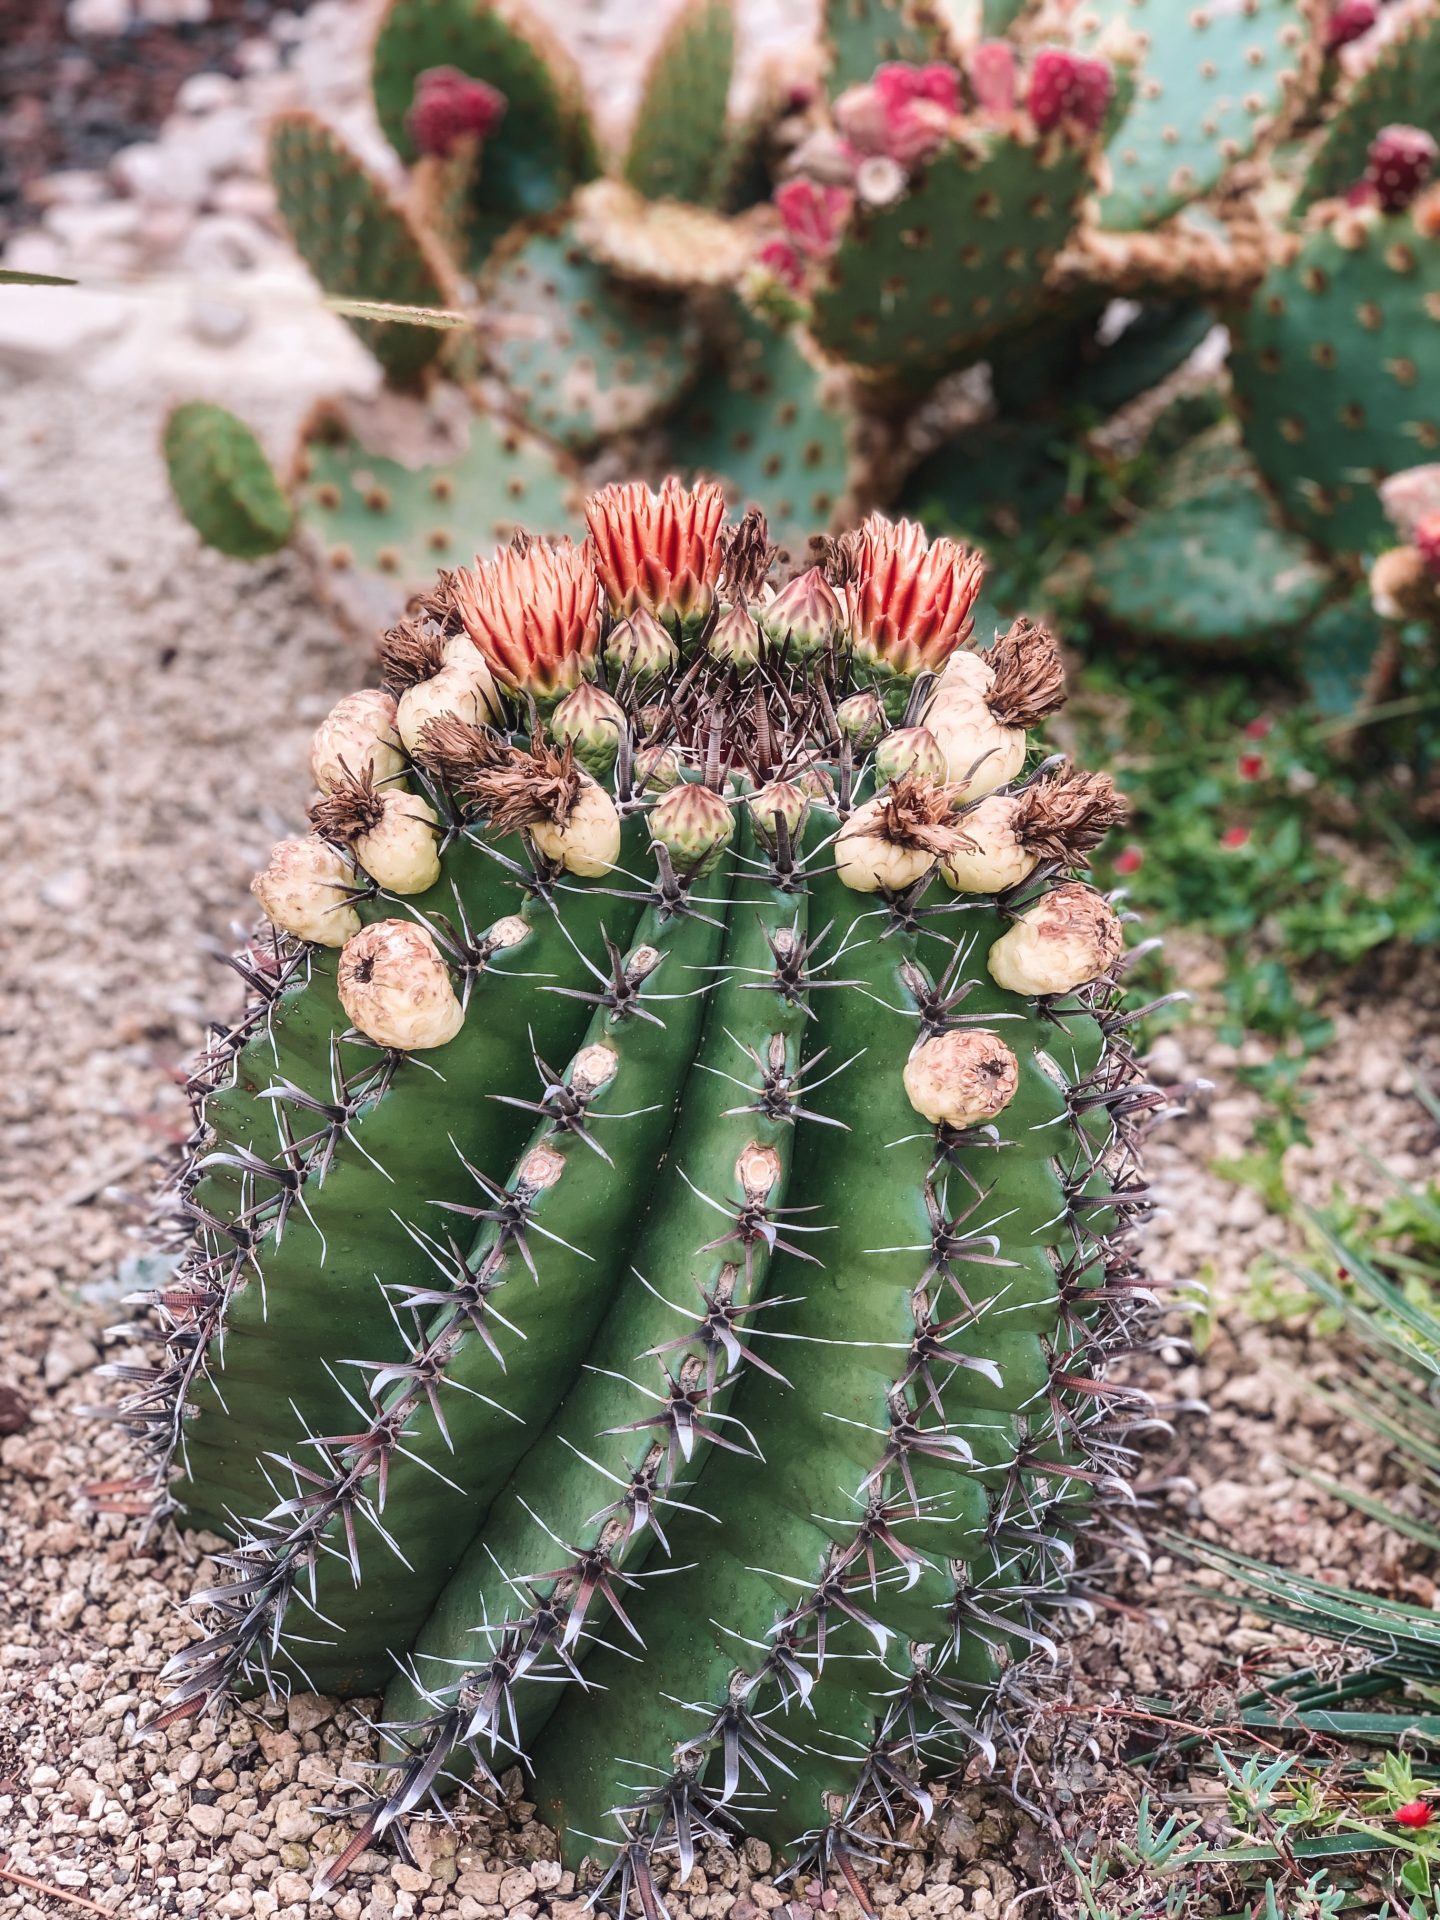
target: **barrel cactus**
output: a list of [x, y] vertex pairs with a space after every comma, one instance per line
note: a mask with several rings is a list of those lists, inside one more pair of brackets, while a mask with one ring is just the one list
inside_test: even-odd
[[1023, 619], [983, 651], [973, 632], [982, 568], [966, 548], [874, 516], [784, 584], [759, 513], [728, 523], [717, 486], [596, 493], [584, 545], [518, 538], [493, 561], [451, 571], [383, 641], [381, 685], [344, 698], [315, 736], [312, 832], [278, 846], [254, 889], [272, 925], [242, 959], [250, 1004], [196, 1071], [197, 1126], [178, 1188], [183, 1260], [156, 1302], [162, 1359], [131, 1379], [122, 1414], [149, 1442], [140, 1487], [181, 1524], [228, 1534], [227, 1575], [195, 1598], [206, 1629], [171, 1665], [159, 1725], [268, 1689], [378, 1696], [389, 1766], [321, 1883], [461, 1777], [485, 1792], [522, 1755], [570, 1862], [606, 1855], [652, 1913], [656, 1861], [687, 1874], [698, 1840], [747, 1830], [846, 1870], [857, 1834], [929, 1810], [928, 1769], [995, 1752], [1029, 1655], [1048, 1653], [1086, 1531], [1112, 1551], [1134, 1543], [1126, 1475], [1143, 1399], [1107, 1373], [1146, 1319], [1133, 1232], [1147, 1205], [1135, 1144], [1149, 1107], [1122, 997], [1122, 916], [1084, 878], [1087, 855], [1122, 810], [1110, 780], [1042, 755], [1031, 732], [1065, 697], [1055, 643]]

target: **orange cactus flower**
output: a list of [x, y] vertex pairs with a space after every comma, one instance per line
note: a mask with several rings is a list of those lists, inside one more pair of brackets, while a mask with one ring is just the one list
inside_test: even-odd
[[673, 477], [664, 482], [658, 496], [642, 483], [608, 486], [589, 498], [585, 514], [595, 548], [596, 566], [613, 615], [623, 619], [642, 606], [673, 630], [694, 631], [710, 612], [724, 555], [722, 539], [726, 500], [720, 486], [704, 482], [690, 490]]
[[565, 538], [552, 543], [538, 540], [506, 549], [493, 562], [455, 571], [448, 579], [453, 608], [497, 678], [507, 687], [548, 703], [594, 675], [600, 636], [598, 584], [588, 546], [577, 547]]
[[882, 676], [912, 677], [923, 670], [938, 671], [956, 648], [968, 640], [973, 630], [973, 610], [983, 575], [983, 556], [946, 537], [929, 540], [919, 523], [873, 515], [841, 542], [853, 643], [857, 658], [870, 663]]

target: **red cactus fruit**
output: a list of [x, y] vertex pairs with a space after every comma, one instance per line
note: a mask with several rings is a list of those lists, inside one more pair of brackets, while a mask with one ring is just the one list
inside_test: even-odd
[[1433, 579], [1440, 581], [1440, 509], [1424, 515], [1415, 525], [1413, 541], [1427, 572]]
[[1102, 124], [1114, 89], [1114, 75], [1105, 61], [1086, 58], [1062, 48], [1042, 48], [1032, 64], [1027, 105], [1032, 119], [1039, 130], [1047, 131], [1067, 121], [1089, 133], [1097, 132]]
[[1382, 129], [1368, 148], [1365, 184], [1373, 190], [1382, 210], [1388, 213], [1403, 211], [1411, 204], [1430, 176], [1439, 150], [1434, 139], [1421, 128], [1397, 124]]
[[1332, 53], [1370, 30], [1378, 17], [1377, 0], [1339, 0], [1329, 17], [1326, 34], [1326, 51]]
[[447, 156], [459, 140], [470, 135], [484, 141], [496, 128], [506, 112], [506, 96], [485, 82], [468, 77], [452, 66], [428, 69], [418, 75], [406, 125], [418, 149], [425, 155]]
[[797, 293], [803, 288], [805, 281], [804, 267], [796, 248], [789, 240], [776, 238], [765, 242], [756, 256], [756, 264]]

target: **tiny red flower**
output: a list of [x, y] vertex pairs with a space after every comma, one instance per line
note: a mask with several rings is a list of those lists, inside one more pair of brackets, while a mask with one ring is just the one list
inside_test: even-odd
[[1245, 845], [1250, 837], [1250, 831], [1247, 827], [1237, 826], [1225, 830], [1220, 837], [1220, 844], [1227, 849], [1236, 849]]
[[1274, 721], [1268, 716], [1262, 715], [1248, 722], [1243, 730], [1246, 738], [1254, 740], [1266, 738], [1273, 729]]
[[1253, 752], [1240, 755], [1237, 762], [1237, 769], [1241, 778], [1250, 781], [1259, 779], [1265, 771], [1265, 761], [1262, 755]]
[[772, 239], [762, 247], [756, 257], [759, 266], [773, 275], [794, 291], [802, 291], [805, 281], [804, 267], [796, 248], [787, 240]]
[[1416, 1800], [1405, 1804], [1396, 1810], [1393, 1817], [1398, 1824], [1413, 1829], [1420, 1829], [1429, 1825], [1432, 1815], [1432, 1810], [1429, 1804], [1422, 1800]]
[[1143, 852], [1139, 847], [1131, 845], [1124, 848], [1114, 859], [1113, 866], [1116, 873], [1129, 876], [1139, 870], [1143, 861]]

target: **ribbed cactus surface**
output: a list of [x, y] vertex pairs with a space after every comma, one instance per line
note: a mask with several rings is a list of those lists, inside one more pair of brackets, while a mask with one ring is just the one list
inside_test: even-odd
[[379, 1694], [392, 1764], [324, 1880], [461, 1774], [485, 1791], [523, 1753], [569, 1859], [610, 1856], [650, 1909], [657, 1860], [686, 1872], [698, 1838], [747, 1829], [844, 1865], [858, 1826], [927, 1810], [926, 1769], [997, 1742], [1020, 1659], [1048, 1648], [1085, 1527], [1122, 1544], [1135, 1395], [1106, 1374], [1145, 1312], [1131, 1233], [1147, 1202], [1133, 1156], [1135, 1122], [1154, 1104], [1127, 1038], [1120, 917], [1084, 879], [1085, 856], [1121, 812], [1109, 780], [1043, 757], [1028, 733], [1064, 698], [1054, 643], [1024, 620], [981, 652], [971, 631], [981, 566], [965, 548], [874, 517], [785, 583], [758, 514], [727, 526], [718, 487], [595, 495], [583, 546], [519, 538], [493, 562], [453, 571], [382, 644], [382, 684], [344, 699], [315, 736], [312, 833], [279, 846], [254, 888], [274, 928], [244, 959], [251, 1003], [196, 1073], [198, 1126], [179, 1188], [185, 1258], [158, 1303], [165, 1356], [136, 1379], [124, 1414], [152, 1444], [148, 1484], [182, 1522], [233, 1537], [226, 1576], [197, 1599], [207, 1634], [172, 1663], [166, 1721], [265, 1686]]

